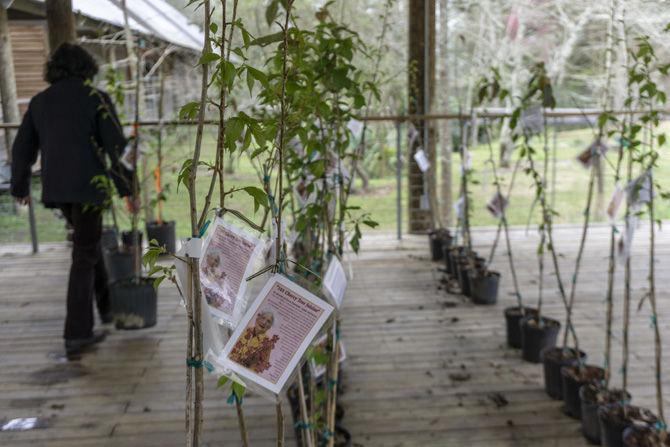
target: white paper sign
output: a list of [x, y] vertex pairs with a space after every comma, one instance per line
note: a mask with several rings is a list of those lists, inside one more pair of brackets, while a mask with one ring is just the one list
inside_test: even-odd
[[487, 205], [487, 210], [495, 217], [499, 219], [503, 216], [503, 214], [507, 207], [508, 201], [501, 193], [497, 192], [490, 200]]
[[351, 131], [355, 138], [359, 138], [363, 130], [363, 124], [362, 122], [355, 119], [351, 119], [347, 124], [347, 128]]
[[219, 319], [220, 323], [232, 328], [236, 327], [244, 312], [246, 305], [244, 298], [247, 285], [246, 278], [254, 272], [254, 267], [264, 248], [264, 242], [221, 218], [217, 217], [210, 229], [204, 244], [203, 255], [199, 263], [202, 291], [207, 301], [210, 312]]
[[340, 308], [347, 288], [347, 280], [345, 271], [337, 256], [332, 256], [323, 281], [323, 287], [333, 299], [338, 309]]
[[465, 201], [463, 196], [462, 196], [454, 203], [453, 208], [457, 218], [461, 220], [464, 216], [465, 206]]
[[618, 214], [619, 209], [624, 197], [624, 190], [621, 185], [617, 183], [607, 208], [607, 214], [612, 222], [615, 220]]
[[420, 149], [415, 152], [413, 157], [417, 164], [419, 168], [423, 173], [427, 172], [430, 168], [431, 165], [423, 149]]
[[333, 312], [333, 307], [282, 275], [274, 275], [268, 281], [235, 330], [220, 356], [220, 363], [246, 381], [251, 382], [277, 396], [282, 391], [308, 349]]
[[[318, 379], [324, 375], [326, 371], [326, 365], [317, 362], [314, 357], [310, 359], [310, 370], [313, 377]], [[312, 346], [314, 354], [321, 356], [326, 354], [327, 335], [322, 335]], [[342, 363], [346, 358], [346, 353], [344, 345], [342, 341], [338, 339], [338, 363]]]

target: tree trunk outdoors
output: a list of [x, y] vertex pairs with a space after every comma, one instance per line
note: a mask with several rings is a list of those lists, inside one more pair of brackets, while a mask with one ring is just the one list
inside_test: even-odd
[[[441, 211], [445, 226], [450, 226], [452, 222], [452, 205], [453, 201], [452, 192], [452, 161], [451, 138], [448, 119], [441, 121], [439, 137], [441, 150]], [[440, 69], [439, 85], [440, 85], [441, 110], [448, 113], [448, 96], [449, 90], [448, 79], [448, 63], [449, 41], [450, 37], [448, 33], [448, 16], [449, 0], [439, 0], [440, 26], [439, 53], [442, 63]]]
[[75, 43], [76, 39], [76, 33], [74, 15], [72, 9], [72, 0], [46, 0], [46, 13], [48, 33], [49, 49], [51, 53], [57, 49], [59, 45], [65, 42]]
[[[0, 98], [2, 105], [2, 109], [3, 121], [16, 123], [20, 121], [20, 116], [17, 101], [17, 94], [11, 42], [7, 10], [0, 6]], [[4, 162], [0, 154], [0, 166], [11, 163], [11, 148], [15, 132], [14, 130], [5, 130], [5, 153]]]

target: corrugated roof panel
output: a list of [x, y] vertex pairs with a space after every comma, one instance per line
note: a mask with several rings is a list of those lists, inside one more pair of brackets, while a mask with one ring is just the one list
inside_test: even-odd
[[[177, 9], [163, 0], [126, 0], [126, 5], [128, 9], [130, 27], [134, 30], [148, 35], [152, 35], [182, 47], [198, 50], [202, 48], [204, 36], [199, 27], [189, 22], [188, 18]], [[116, 26], [123, 27], [124, 21], [121, 6], [121, 0], [73, 0], [73, 11], [93, 19], [111, 24]]]

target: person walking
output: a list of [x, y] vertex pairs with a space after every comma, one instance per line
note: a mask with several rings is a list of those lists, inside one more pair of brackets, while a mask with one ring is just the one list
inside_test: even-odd
[[31, 201], [30, 180], [33, 166], [40, 154], [43, 204], [49, 208], [59, 208], [73, 229], [72, 261], [67, 292], [67, 313], [64, 330], [65, 348], [67, 356], [76, 354], [105, 339], [106, 331], [94, 331], [93, 299], [95, 294], [98, 311], [103, 323], [111, 322], [109, 295], [101, 248], [102, 212], [109, 193], [94, 184], [94, 178], [105, 175], [111, 178], [120, 196], [126, 197], [131, 194], [132, 174], [119, 161], [127, 142], [113, 104], [107, 93], [93, 87], [91, 82], [99, 70], [93, 57], [83, 47], [65, 42], [53, 52], [45, 66], [45, 80], [51, 85], [31, 99], [12, 147], [11, 193], [21, 205]]

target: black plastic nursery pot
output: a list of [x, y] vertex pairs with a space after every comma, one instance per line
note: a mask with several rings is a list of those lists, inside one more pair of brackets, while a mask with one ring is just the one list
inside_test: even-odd
[[[121, 236], [123, 248], [127, 251], [132, 251], [132, 247], [134, 246], [133, 230], [129, 231], [123, 231]], [[142, 246], [142, 237], [143, 235], [141, 231], [137, 230], [137, 240], [140, 247]]]
[[491, 305], [496, 304], [497, 300], [500, 277], [500, 273], [493, 271], [483, 271], [473, 275], [471, 271], [470, 278], [471, 296], [474, 303], [480, 305]]
[[352, 447], [352, 436], [350, 432], [344, 427], [340, 424], [336, 424], [335, 429], [335, 440], [334, 445], [337, 447]]
[[457, 273], [458, 265], [458, 261], [465, 250], [465, 247], [461, 246], [451, 247], [446, 253], [446, 263], [447, 273], [458, 279], [458, 271]]
[[104, 227], [101, 234], [101, 245], [103, 250], [107, 249], [110, 250], [114, 250], [118, 248], [118, 233], [114, 227]]
[[468, 297], [471, 297], [471, 292], [470, 273], [471, 269], [469, 265], [468, 266], [468, 261], [461, 258], [458, 264], [458, 278], [462, 294]]
[[561, 368], [562, 388], [563, 392], [564, 410], [566, 414], [576, 419], [581, 419], [581, 409], [580, 390], [582, 386], [591, 383], [601, 383], [605, 375], [605, 369], [592, 365], [573, 365]]
[[537, 315], [537, 310], [529, 307], [524, 307], [522, 312], [519, 306], [505, 308], [504, 313], [506, 323], [507, 343], [510, 348], [521, 349], [522, 345], [522, 336], [520, 322], [525, 316], [533, 316]]
[[660, 431], [654, 427], [634, 425], [625, 429], [623, 435], [623, 445], [626, 447], [657, 447], [670, 446], [670, 434]]
[[176, 226], [175, 221], [166, 221], [161, 223], [155, 222], [150, 222], [146, 224], [146, 232], [148, 241], [156, 240], [159, 246], [164, 247], [168, 254], [174, 254], [176, 250]]
[[127, 252], [117, 249], [103, 249], [103, 259], [107, 274], [108, 280], [110, 284], [133, 277], [134, 272], [134, 257], [132, 252]]
[[449, 247], [451, 243], [451, 236], [448, 230], [444, 229], [432, 230], [434, 231], [429, 232], [429, 241], [431, 253], [431, 257], [433, 261], [439, 261], [444, 259], [444, 246]]
[[600, 423], [601, 437], [602, 445], [606, 447], [623, 447], [624, 443], [623, 439], [624, 435], [624, 431], [634, 423], [638, 426], [647, 426], [651, 427], [658, 423], [658, 419], [652, 412], [646, 409], [618, 402], [611, 404], [600, 406], [598, 410], [598, 418]]
[[582, 386], [579, 391], [581, 410], [580, 408], [583, 435], [590, 443], [598, 445], [601, 443], [601, 428], [598, 414], [598, 410], [602, 405], [625, 401], [629, 403], [631, 398], [630, 394], [625, 393], [621, 390], [612, 389], [608, 390], [595, 383], [589, 383]]
[[557, 337], [561, 327], [560, 322], [551, 318], [541, 317], [539, 322], [536, 315], [534, 316], [528, 316], [520, 320], [521, 331], [522, 335], [522, 358], [528, 362], [537, 363], [541, 363], [541, 352], [546, 348], [555, 346]]
[[153, 286], [153, 280], [149, 278], [141, 278], [139, 282], [136, 282], [132, 279], [120, 281], [113, 284], [110, 289], [110, 299], [114, 321], [117, 329], [130, 330], [149, 328], [155, 325], [157, 321], [157, 293]]
[[586, 354], [580, 350], [578, 359], [577, 353], [573, 348], [551, 347], [546, 347], [541, 353], [543, 365], [545, 384], [545, 390], [548, 395], [554, 399], [559, 400], [563, 399], [563, 382], [561, 372], [562, 367], [577, 365], [581, 358], [582, 363], [586, 361]]

